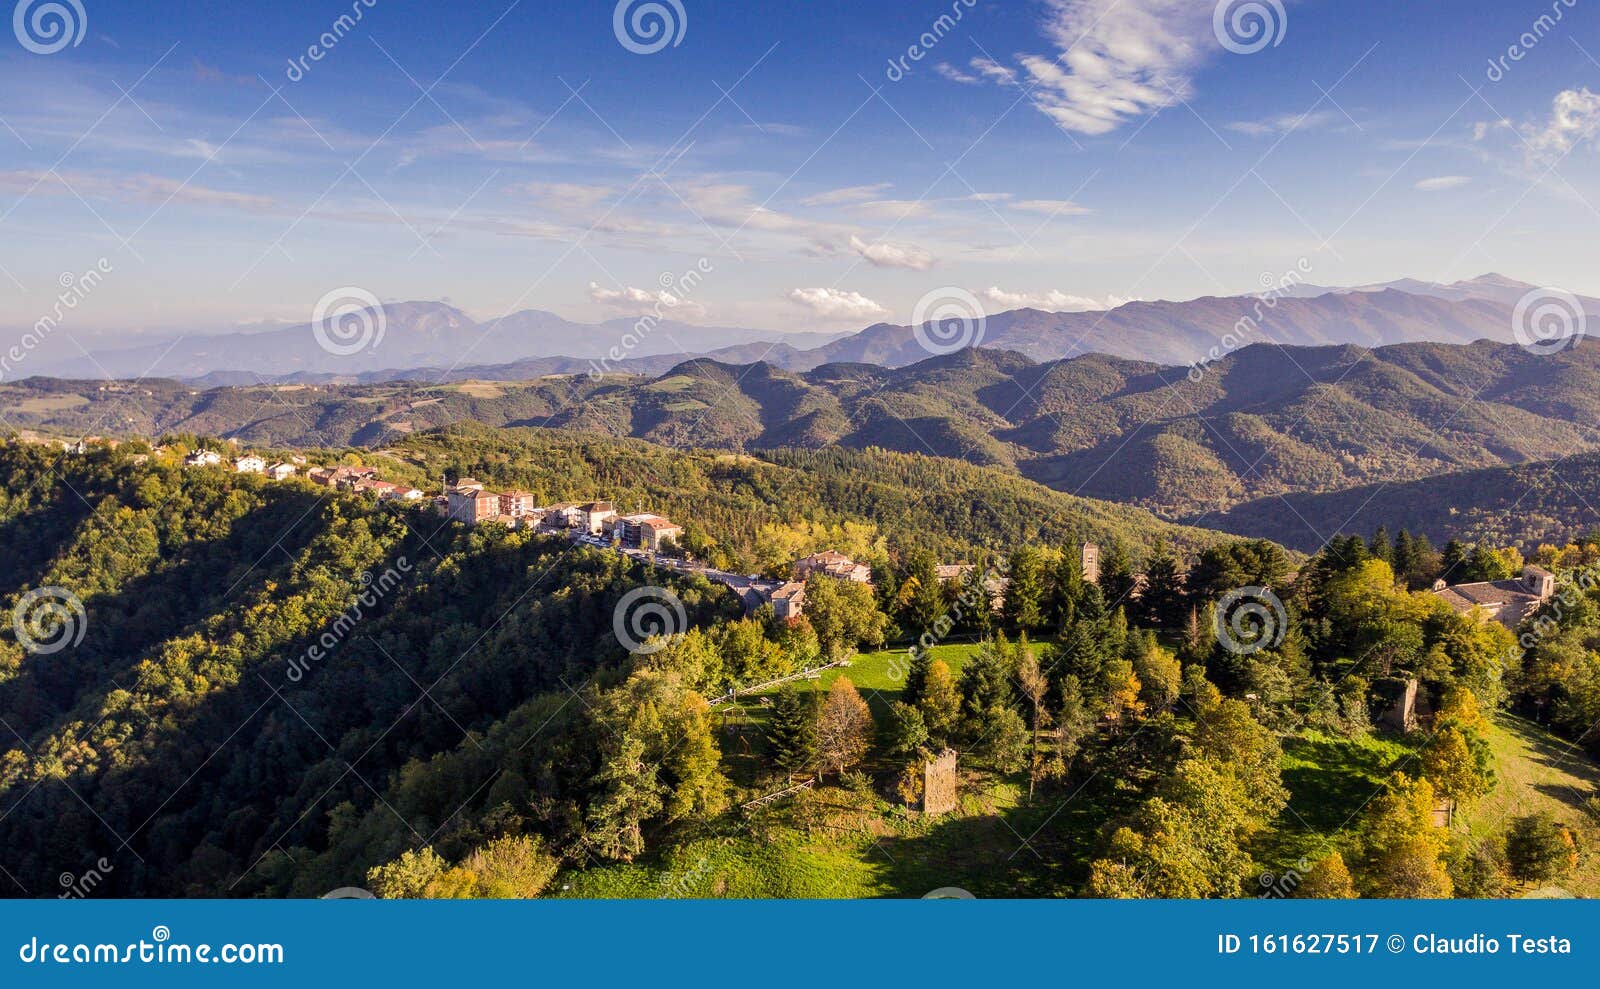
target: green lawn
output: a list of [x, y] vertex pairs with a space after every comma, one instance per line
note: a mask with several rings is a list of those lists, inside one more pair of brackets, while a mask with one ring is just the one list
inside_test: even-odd
[[[1021, 838], [1048, 824], [1036, 843], [1057, 838], [1067, 814], [1055, 814], [1056, 800], [1025, 808], [1021, 788], [1012, 782], [983, 777], [968, 787], [959, 813], [931, 820], [894, 808], [877, 797], [835, 787], [809, 793], [746, 818], [731, 814], [722, 821], [723, 834], [687, 840], [656, 856], [636, 863], [597, 866], [563, 875], [557, 896], [590, 898], [915, 898], [944, 887], [959, 887], [980, 897], [1061, 896], [1072, 891], [1067, 877], [1073, 859], [1047, 848], [1048, 862], [1027, 851]], [[1071, 845], [1087, 847], [1086, 835], [1077, 835]]]
[[1348, 838], [1346, 830], [1358, 820], [1360, 808], [1381, 789], [1388, 774], [1401, 766], [1416, 774], [1415, 762], [1406, 763], [1415, 748], [1394, 736], [1376, 734], [1354, 738], [1347, 738], [1310, 731], [1283, 739], [1282, 779], [1291, 797], [1275, 828], [1262, 835], [1251, 852], [1263, 870], [1277, 875], [1292, 869], [1301, 858], [1319, 858]]
[[[1378, 792], [1384, 779], [1395, 769], [1417, 776], [1416, 742], [1383, 734], [1348, 740], [1311, 731], [1284, 740], [1283, 780], [1292, 797], [1276, 828], [1261, 836], [1252, 851], [1263, 871], [1281, 875], [1303, 857], [1316, 859], [1332, 847], [1347, 846], [1365, 802]], [[1488, 737], [1496, 759], [1497, 783], [1493, 791], [1474, 805], [1458, 812], [1453, 828], [1480, 840], [1502, 835], [1513, 817], [1547, 810], [1578, 833], [1581, 858], [1577, 871], [1558, 885], [1582, 897], [1600, 897], [1600, 832], [1580, 807], [1585, 799], [1600, 794], [1600, 768], [1582, 752], [1530, 722], [1506, 714], [1496, 715]]]
[[[808, 690], [826, 691], [839, 676], [848, 676], [862, 694], [870, 699], [873, 694], [883, 695], [889, 700], [899, 699], [910, 660], [907, 649], [900, 648], [861, 654], [853, 658], [848, 668], [835, 668], [824, 671], [819, 680], [803, 682]], [[930, 656], [944, 662], [956, 677], [977, 649], [977, 644], [943, 644], [930, 647]]]
[[1584, 800], [1600, 794], [1600, 769], [1585, 753], [1528, 721], [1508, 715], [1497, 715], [1489, 740], [1496, 757], [1498, 780], [1495, 790], [1458, 816], [1457, 824], [1479, 838], [1503, 833], [1513, 817], [1546, 810], [1579, 834], [1580, 862], [1576, 871], [1557, 885], [1585, 899], [1600, 896], [1600, 832], [1580, 807]]
[[[796, 681], [794, 685], [798, 690], [825, 693], [838, 678], [847, 676], [867, 701], [878, 721], [887, 716], [889, 704], [900, 698], [910, 661], [906, 648], [898, 648], [860, 654], [852, 658], [850, 667], [835, 667], [823, 671], [817, 679]], [[732, 723], [764, 726], [766, 718], [762, 698], [769, 698], [783, 688], [779, 687], [742, 696], [736, 706], [724, 714]], [[930, 656], [945, 663], [955, 678], [978, 648], [977, 644], [942, 644], [931, 647]]]
[[[723, 745], [725, 771], [736, 784], [745, 787], [758, 787], [770, 772], [763, 756], [763, 739], [768, 713], [765, 703], [783, 687], [741, 696], [735, 704], [718, 709], [726, 734]], [[817, 679], [796, 681], [793, 686], [802, 691], [826, 692], [839, 677], [848, 676], [867, 701], [875, 719], [881, 724], [889, 715], [889, 705], [900, 697], [909, 661], [906, 650], [902, 648], [860, 654], [852, 658], [850, 667], [836, 667], [823, 671]], [[956, 677], [977, 648], [976, 644], [945, 644], [933, 646], [930, 651], [933, 657], [944, 662]]]

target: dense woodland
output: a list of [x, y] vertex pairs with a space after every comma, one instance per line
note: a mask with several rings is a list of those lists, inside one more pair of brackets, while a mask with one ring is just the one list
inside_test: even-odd
[[[396, 478], [469, 475], [552, 499], [605, 495], [691, 523], [683, 549], [721, 564], [772, 570], [797, 554], [838, 546], [874, 564], [872, 586], [812, 577], [804, 617], [790, 624], [744, 610], [728, 590], [552, 536], [446, 523], [427, 506], [399, 509], [305, 484], [174, 466], [190, 436], [139, 466], [134, 445], [69, 458], [44, 445], [0, 446], [0, 605], [9, 613], [33, 588], [64, 587], [84, 603], [83, 640], [52, 654], [30, 653], [11, 628], [0, 629], [0, 846], [17, 895], [55, 895], [57, 879], [103, 857], [116, 864], [95, 895], [310, 896], [362, 884], [385, 896], [659, 895], [716, 895], [723, 856], [752, 862], [801, 834], [822, 859], [762, 865], [750, 895], [794, 894], [850, 831], [907, 827], [925, 759], [949, 747], [959, 753], [965, 809], [894, 846], [910, 862], [923, 842], [962, 842], [994, 820], [1029, 837], [1031, 854], [986, 862], [986, 895], [1253, 896], [1290, 845], [1302, 863], [1285, 895], [1494, 896], [1568, 877], [1589, 853], [1585, 829], [1543, 813], [1519, 814], [1467, 834], [1437, 821], [1493, 799], [1495, 720], [1516, 715], [1600, 753], [1600, 596], [1590, 575], [1600, 555], [1594, 538], [1529, 553], [1559, 573], [1562, 591], [1521, 634], [1451, 610], [1427, 590], [1433, 580], [1502, 579], [1523, 567], [1517, 550], [1384, 534], [1339, 539], [1307, 561], [1265, 541], [1221, 541], [964, 464], [866, 451], [743, 457], [686, 454], [622, 442], [463, 428], [411, 438], [380, 460]], [[1298, 821], [1295, 762], [1310, 751], [1387, 751], [1373, 786], [1336, 795], [1326, 827]], [[905, 657], [892, 684], [868, 685], [866, 664], [833, 671], [827, 690], [766, 690], [754, 721], [715, 701], [727, 692], [883, 648]], [[668, 587], [686, 609], [683, 633], [631, 655], [612, 633], [615, 607], [629, 590]], [[1402, 683], [1416, 679], [1428, 720], [1422, 732], [1394, 739], [1376, 724]], [[1282, 621], [1214, 614], [1237, 588], [1282, 602]], [[1076, 550], [1085, 537], [1103, 543], [1099, 584], [1084, 581]], [[809, 777], [819, 788], [753, 811], [741, 805]], [[890, 865], [878, 887], [913, 897], [928, 891]], [[965, 581], [940, 583], [933, 566], [958, 560], [977, 567]], [[1002, 810], [984, 802], [1007, 787], [1016, 798]], [[1008, 578], [994, 602], [984, 577]]]

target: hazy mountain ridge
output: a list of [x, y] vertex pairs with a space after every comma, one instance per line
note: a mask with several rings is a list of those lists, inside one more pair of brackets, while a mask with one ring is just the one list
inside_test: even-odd
[[[685, 358], [701, 356], [736, 364], [762, 361], [799, 372], [842, 361], [900, 367], [920, 362], [930, 354], [912, 327], [879, 322], [856, 333], [777, 332], [744, 328], [701, 326], [646, 317], [625, 317], [594, 324], [577, 323], [548, 312], [528, 310], [481, 323], [439, 301], [385, 304], [381, 339], [346, 356], [319, 347], [312, 325], [164, 339], [129, 348], [97, 350], [87, 357], [38, 365], [37, 372], [62, 377], [167, 377], [216, 384], [295, 383], [374, 383], [399, 380], [454, 381], [477, 379], [524, 380], [545, 375], [597, 371], [658, 375]], [[1056, 313], [1026, 308], [991, 314], [956, 334], [966, 344], [1016, 352], [1040, 362], [1097, 353], [1168, 364], [1183, 364], [1210, 359], [1230, 348], [1263, 341], [1298, 347], [1349, 344], [1372, 347], [1411, 342], [1469, 343], [1481, 339], [1513, 341], [1516, 303], [1538, 287], [1497, 275], [1442, 286], [1414, 279], [1352, 289], [1298, 284], [1266, 296], [1205, 297], [1184, 301], [1136, 301], [1105, 311]], [[1580, 299], [1587, 312], [1600, 318], [1600, 299]]]
[[[528, 375], [585, 370], [617, 350], [630, 370], [648, 370], [652, 365], [640, 362], [666, 355], [668, 361], [680, 360], [683, 354], [759, 345], [758, 353], [772, 347], [772, 332], [736, 327], [701, 326], [663, 319], [640, 331], [640, 317], [619, 318], [593, 324], [574, 322], [549, 312], [526, 310], [479, 323], [455, 307], [439, 302], [385, 303], [381, 321], [369, 316], [368, 323], [382, 326], [381, 337], [372, 332], [361, 338], [369, 344], [349, 354], [333, 354], [320, 345], [311, 323], [265, 330], [167, 338], [129, 348], [99, 350], [88, 356], [42, 365], [40, 372], [59, 377], [206, 379], [207, 383], [279, 383], [320, 378], [391, 380], [402, 376], [423, 377], [422, 369], [434, 369], [433, 378], [462, 377], [454, 372], [462, 366], [503, 366], [511, 362], [535, 362]], [[837, 338], [839, 333], [797, 332], [778, 335], [793, 348], [813, 348]], [[551, 370], [537, 366], [550, 359]], [[617, 369], [614, 360], [602, 368]]]

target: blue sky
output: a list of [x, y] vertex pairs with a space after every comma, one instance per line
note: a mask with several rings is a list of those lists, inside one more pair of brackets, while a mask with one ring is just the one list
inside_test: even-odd
[[[338, 0], [287, 4], [82, 0], [82, 42], [43, 55], [0, 33], [0, 323], [28, 327], [55, 303], [61, 276], [108, 262], [112, 273], [63, 325], [84, 335], [306, 321], [320, 296], [355, 285], [384, 300], [447, 299], [480, 319], [534, 307], [586, 321], [643, 311], [670, 278], [706, 259], [713, 273], [672, 311], [688, 321], [789, 330], [854, 328], [882, 319], [907, 321], [919, 297], [947, 285], [970, 290], [992, 311], [1028, 304], [1063, 309], [1145, 299], [1251, 292], [1301, 263], [1318, 284], [1355, 284], [1407, 276], [1449, 281], [1489, 271], [1600, 295], [1593, 245], [1600, 191], [1594, 138], [1600, 114], [1600, 12], [1579, 0], [1394, 2], [1259, 0], [1277, 44], [1219, 41], [1215, 2], [1099, 0], [757, 4], [710, 0], [659, 2], [682, 32], [677, 44], [639, 54], [617, 38], [612, 2]], [[1489, 63], [1532, 34], [1533, 46], [1491, 73]], [[304, 57], [327, 31], [338, 35], [319, 61]]]

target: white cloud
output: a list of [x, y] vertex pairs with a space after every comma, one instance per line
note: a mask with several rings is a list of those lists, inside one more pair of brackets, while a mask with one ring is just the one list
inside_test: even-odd
[[933, 209], [928, 201], [910, 200], [876, 200], [859, 204], [856, 208], [857, 212], [871, 217], [896, 221], [928, 215]]
[[1287, 114], [1250, 121], [1238, 121], [1225, 124], [1226, 129], [1253, 137], [1262, 137], [1288, 133], [1292, 131], [1318, 128], [1332, 122], [1338, 115], [1332, 111], [1321, 111], [1299, 114]]
[[877, 302], [858, 293], [824, 287], [792, 289], [785, 295], [790, 301], [810, 309], [824, 318], [838, 320], [853, 320], [866, 319], [887, 315], [889, 311]]
[[589, 297], [594, 301], [630, 313], [656, 311], [678, 318], [702, 318], [706, 314], [703, 306], [664, 290], [651, 291], [628, 286], [616, 290], [604, 288], [592, 281], [589, 286]]
[[1578, 146], [1593, 139], [1600, 130], [1600, 95], [1586, 88], [1575, 90], [1563, 90], [1553, 99], [1551, 116], [1546, 122], [1525, 124], [1518, 129], [1523, 139], [1529, 165], [1537, 163], [1548, 165], [1567, 155]]
[[1414, 187], [1417, 191], [1428, 192], [1438, 192], [1458, 188], [1471, 182], [1471, 178], [1466, 176], [1452, 175], [1427, 178], [1416, 183]]
[[975, 57], [968, 63], [982, 76], [993, 82], [1004, 85], [1015, 84], [1017, 76], [1014, 70], [1000, 65], [991, 59], [983, 57]]
[[1102, 300], [1065, 293], [1054, 289], [1039, 293], [1012, 292], [1003, 290], [997, 286], [991, 286], [979, 293], [982, 298], [1003, 309], [1031, 308], [1054, 312], [1102, 311], [1114, 308], [1131, 300], [1112, 296]]
[[891, 183], [879, 183], [875, 184], [851, 186], [836, 189], [817, 194], [800, 201], [802, 205], [810, 207], [835, 206], [857, 203], [876, 198], [891, 187]]
[[929, 252], [914, 245], [885, 242], [868, 243], [853, 235], [849, 242], [850, 248], [874, 266], [921, 271], [929, 270], [935, 259]]
[[1093, 211], [1072, 201], [1044, 199], [1034, 199], [1014, 202], [1009, 204], [1012, 209], [1055, 216], [1070, 216], [1087, 215]]
[[968, 85], [978, 85], [982, 82], [978, 77], [963, 71], [947, 63], [937, 63], [934, 68], [937, 74], [952, 81]]
[[526, 195], [547, 206], [572, 210], [590, 210], [615, 197], [616, 192], [613, 188], [605, 186], [570, 183], [529, 182], [513, 187], [511, 191]]
[[[1108, 134], [1128, 119], [1148, 115], [1192, 94], [1191, 77], [1212, 51], [1219, 49], [1212, 26], [1213, 3], [1196, 0], [1049, 0], [1044, 32], [1060, 53], [1056, 58], [1023, 53], [1017, 57], [1032, 86], [1030, 100], [1062, 129], [1092, 135]], [[986, 77], [1001, 84], [1018, 84], [1016, 72], [993, 62], [974, 60], [973, 67]]]

